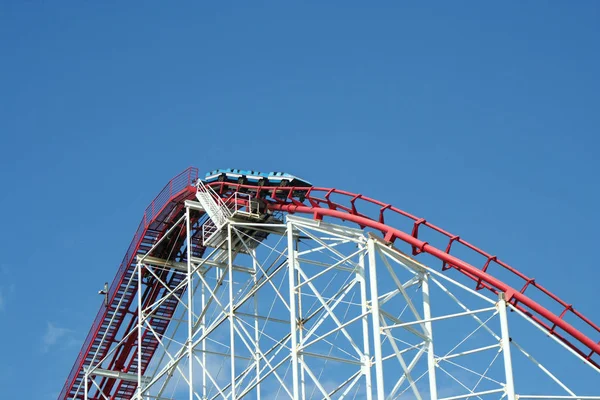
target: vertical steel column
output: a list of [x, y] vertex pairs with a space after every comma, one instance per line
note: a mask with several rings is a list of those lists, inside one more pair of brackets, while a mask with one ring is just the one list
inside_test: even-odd
[[293, 383], [293, 400], [299, 400], [298, 354], [298, 347], [296, 329], [297, 325], [296, 304], [295, 270], [296, 256], [294, 245], [293, 224], [288, 221], [287, 224], [288, 258], [288, 266], [289, 288], [290, 301], [289, 305], [290, 309], [290, 322], [291, 344], [292, 375]]
[[142, 333], [142, 325], [144, 322], [143, 318], [144, 316], [142, 308], [142, 265], [139, 261], [137, 264], [138, 280], [137, 296], [138, 304], [138, 325], [137, 352], [137, 361], [138, 369], [137, 367], [138, 389], [138, 399], [142, 400]]
[[369, 267], [369, 271], [371, 306], [371, 314], [373, 326], [373, 338], [375, 361], [376, 383], [377, 399], [385, 399], [385, 394], [382, 359], [381, 336], [382, 332], [380, 324], [379, 301], [378, 297], [377, 276], [376, 268], [375, 245], [374, 240], [370, 238], [367, 243]]
[[425, 321], [425, 327], [428, 333], [427, 355], [428, 367], [428, 374], [431, 400], [437, 400], [436, 367], [434, 349], [433, 335], [431, 317], [431, 310], [429, 290], [429, 273], [423, 273], [421, 277], [423, 300], [423, 317]]
[[[304, 354], [299, 355], [300, 364], [302, 367], [299, 372], [300, 374], [299, 378], [300, 392], [300, 399], [305, 400], [306, 398], [305, 372], [304, 365]], [[298, 310], [297, 319], [301, 322], [303, 318], [302, 303], [302, 288], [298, 286], [297, 290], [297, 294], [298, 302], [297, 301]], [[300, 344], [302, 345], [304, 341], [304, 337], [303, 326], [299, 324], [298, 329], [298, 339]], [[296, 272], [296, 282], [300, 282], [300, 265], [298, 265], [298, 269]], [[297, 255], [298, 249], [298, 239], [294, 239], [294, 247]]]
[[505, 390], [507, 398], [507, 400], [515, 400], [515, 392], [512, 368], [512, 363], [510, 349], [510, 338], [509, 334], [506, 307], [505, 294], [500, 292], [497, 304], [501, 327], [501, 345], [503, 354], [506, 380]]
[[[201, 341], [202, 357], [202, 366], [203, 364], [202, 373], [202, 399], [207, 399], [207, 388], [206, 357], [206, 339]], [[206, 301], [205, 286], [201, 281], [201, 309], [203, 312], [206, 305]], [[201, 316], [202, 320], [201, 321], [201, 335], [204, 336], [206, 331], [205, 316]]]
[[89, 392], [88, 381], [89, 377], [87, 371], [85, 371], [84, 374], [84, 400], [88, 400], [88, 390]]
[[229, 309], [230, 331], [231, 369], [231, 400], [236, 400], [235, 391], [235, 337], [234, 316], [233, 283], [234, 285], [233, 276], [233, 260], [232, 237], [232, 226], [228, 222], [227, 226], [228, 238], [227, 244], [228, 246], [228, 268], [229, 290]]
[[187, 299], [188, 305], [187, 309], [188, 319], [188, 334], [187, 343], [188, 363], [189, 385], [189, 400], [193, 400], [194, 395], [193, 374], [193, 306], [193, 268], [191, 260], [191, 245], [192, 247], [191, 236], [190, 209], [186, 206], [186, 229], [187, 233], [186, 237], [187, 245], [186, 243], [187, 251], [187, 279], [188, 285], [187, 292]]
[[[359, 257], [359, 264], [361, 268], [360, 270], [356, 272], [356, 278], [359, 282], [361, 299], [361, 313], [365, 316], [362, 318], [363, 340], [363, 349], [362, 372], [365, 377], [366, 397], [367, 400], [372, 400], [371, 360], [370, 360], [369, 337], [369, 324], [368, 317], [367, 298], [365, 262], [365, 255], [363, 251]], [[360, 246], [364, 251], [364, 244]]]
[[[260, 358], [259, 354], [260, 350], [259, 342], [260, 338], [259, 331], [258, 308], [258, 290], [253, 294], [254, 308], [254, 328], [255, 350], [255, 357], [256, 381], [259, 382], [260, 381]], [[254, 274], [253, 279], [254, 286], [256, 287], [257, 283], [257, 277], [258, 269], [256, 257], [256, 251], [254, 248], [252, 251], [252, 261]], [[261, 384], [257, 383], [256, 390], [256, 398], [259, 399], [261, 398]]]

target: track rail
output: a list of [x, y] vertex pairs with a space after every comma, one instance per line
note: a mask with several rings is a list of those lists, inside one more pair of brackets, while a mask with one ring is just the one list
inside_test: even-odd
[[[428, 254], [440, 260], [442, 270], [455, 270], [474, 281], [478, 290], [486, 289], [494, 293], [504, 292], [510, 303], [595, 367], [600, 369], [600, 328], [571, 305], [529, 277], [495, 256], [480, 249], [461, 238], [423, 219], [415, 216], [389, 204], [358, 194], [332, 188], [280, 187], [274, 188], [235, 184], [224, 182], [214, 182], [209, 185], [225, 198], [235, 191], [249, 191], [269, 200], [269, 209], [280, 212], [309, 214], [318, 221], [326, 217], [355, 223], [363, 229], [368, 228], [381, 232], [386, 241], [393, 242], [398, 240], [411, 246], [413, 255]], [[129, 309], [117, 307], [120, 296], [131, 301], [136, 296], [137, 287], [126, 289], [124, 284], [135, 267], [135, 255], [145, 254], [164, 233], [175, 218], [175, 210], [181, 210], [184, 201], [194, 197], [195, 189], [193, 185], [198, 175], [198, 169], [190, 167], [171, 180], [147, 208], [109, 290], [109, 308], [102, 305], [59, 397], [60, 400], [70, 399], [83, 379], [83, 369], [91, 363], [94, 354], [105, 355], [115, 340], [115, 336]], [[480, 268], [451, 253], [461, 246], [485, 260]], [[426, 230], [434, 232], [446, 238], [445, 245], [436, 246], [420, 238]], [[492, 273], [501, 268], [520, 281], [521, 286], [509, 285]], [[115, 398], [131, 398], [135, 389], [134, 384], [121, 388], [122, 382], [117, 385], [121, 389]], [[391, 216], [400, 217], [409, 228], [402, 230], [388, 223]], [[528, 295], [534, 288], [541, 293], [541, 301], [535, 301]], [[146, 365], [150, 362], [154, 351], [144, 356]], [[554, 313], [548, 309], [558, 307], [563, 311]], [[127, 352], [135, 351], [135, 347], [130, 345]], [[581, 329], [592, 332], [586, 336]]]
[[[355, 223], [363, 229], [367, 227], [380, 231], [387, 242], [399, 240], [411, 246], [413, 255], [426, 253], [442, 261], [442, 270], [454, 269], [476, 282], [476, 289], [486, 289], [495, 293], [504, 292], [508, 301], [534, 321], [595, 367], [600, 369], [600, 327], [568, 303], [537, 282], [534, 278], [529, 277], [495, 256], [482, 250], [461, 238], [421, 218], [415, 216], [389, 204], [358, 194], [336, 189], [315, 187], [309, 188], [290, 187], [268, 188], [219, 182], [210, 185], [222, 194], [238, 190], [256, 191], [259, 196], [268, 196], [274, 202], [269, 206], [272, 210], [290, 213], [298, 213], [311, 214], [316, 221], [328, 217]], [[471, 252], [484, 258], [485, 262], [481, 267], [477, 267], [450, 253], [457, 245], [462, 245]], [[445, 247], [437, 247], [419, 238], [419, 232], [426, 228], [447, 238]], [[491, 274], [494, 266], [502, 268], [522, 282], [522, 287], [513, 287]], [[407, 232], [386, 224], [385, 219], [394, 214], [411, 223], [411, 229]], [[542, 299], [539, 303], [527, 295], [534, 287], [542, 294]], [[548, 308], [559, 306], [562, 311], [558, 313], [552, 312]], [[583, 333], [581, 329], [591, 331], [594, 339]], [[303, 193], [304, 201], [297, 200], [299, 191]], [[573, 319], [577, 326], [568, 322], [567, 318]], [[362, 211], [361, 205], [372, 212]], [[377, 210], [373, 216], [373, 205]]]
[[[146, 254], [162, 236], [176, 216], [176, 210], [181, 209], [185, 200], [194, 197], [195, 191], [193, 184], [198, 178], [198, 169], [190, 167], [171, 179], [147, 207], [110, 287], [108, 295], [108, 307], [102, 304], [60, 394], [59, 399], [83, 398], [82, 390], [77, 391], [82, 385], [85, 367], [104, 358], [116, 342], [116, 338], [122, 324], [126, 319], [128, 314], [134, 315], [136, 310], [129, 310], [137, 293], [137, 285], [127, 286], [128, 280], [134, 272], [136, 263], [135, 259], [136, 255]], [[113, 353], [107, 361], [109, 365], [114, 366], [118, 363], [119, 355], [129, 352], [128, 357], [135, 348], [126, 344], [122, 350]], [[126, 383], [118, 382], [118, 391], [124, 385], [126, 386], [118, 398], [129, 398], [133, 391]], [[144, 366], [149, 363], [155, 349], [151, 346], [145, 346], [149, 354], [144, 354], [145, 359]], [[115, 384], [114, 380], [102, 383], [111, 387]], [[159, 326], [158, 331], [166, 330], [167, 326]], [[134, 362], [133, 369], [138, 366]]]

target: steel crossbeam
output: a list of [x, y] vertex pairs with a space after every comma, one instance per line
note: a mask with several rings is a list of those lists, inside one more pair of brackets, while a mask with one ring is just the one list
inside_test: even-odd
[[[414, 260], [374, 234], [336, 224], [290, 216], [279, 223], [238, 221], [232, 216], [222, 221], [223, 241], [216, 242], [199, 256], [195, 253], [203, 221], [197, 217], [203, 208], [188, 200], [176, 225], [171, 226], [169, 232], [177, 232], [182, 241], [159, 256], [151, 251], [138, 256], [134, 272], [128, 275], [128, 287], [138, 292], [136, 314], [122, 340], [91, 363], [81, 381], [83, 398], [194, 399], [289, 398], [293, 399], [336, 398], [394, 399], [409, 395], [416, 399], [507, 398], [542, 398], [537, 395], [521, 395], [519, 383], [513, 372], [514, 353], [522, 354], [559, 389], [543, 398], [576, 398], [574, 389], [543, 365], [513, 339], [507, 311], [515, 309], [504, 297], [491, 299], [440, 272]], [[130, 342], [135, 351], [126, 358], [123, 371], [106, 368], [108, 358]], [[118, 392], [106, 391], [109, 378], [115, 381]], [[178, 258], [168, 257], [169, 252], [177, 252]], [[517, 308], [514, 317], [523, 317]]]

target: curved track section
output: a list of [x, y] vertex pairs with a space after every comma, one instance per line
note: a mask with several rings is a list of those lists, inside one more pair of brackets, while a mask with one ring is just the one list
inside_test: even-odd
[[[384, 239], [389, 242], [400, 240], [411, 246], [413, 255], [427, 253], [442, 261], [442, 270], [453, 268], [475, 281], [478, 289], [486, 288], [494, 293], [504, 292], [508, 301], [531, 318], [597, 368], [600, 368], [600, 327], [574, 308], [572, 304], [565, 301], [526, 275], [498, 258], [478, 248], [466, 241], [426, 221], [391, 205], [357, 194], [330, 188], [312, 188], [307, 191], [305, 197], [309, 204], [304, 204], [294, 199], [291, 195], [295, 189], [290, 187], [287, 191], [286, 202], [276, 198], [276, 204], [272, 205], [272, 209], [289, 213], [301, 213], [312, 214], [315, 220], [329, 217], [354, 222], [363, 228], [368, 227], [378, 230], [384, 235]], [[482, 267], [477, 267], [451, 254], [452, 249], [460, 245], [485, 259]], [[447, 237], [447, 244], [443, 250], [419, 238], [420, 228], [428, 229]], [[409, 233], [385, 223], [386, 212], [396, 214], [413, 224]], [[492, 273], [500, 267], [522, 282], [522, 287], [512, 286], [497, 278]], [[377, 216], [361, 213], [356, 203], [360, 201], [379, 208]], [[541, 301], [535, 301], [527, 295], [535, 288], [542, 294]], [[575, 326], [592, 332], [593, 338], [585, 334]], [[559, 313], [552, 312], [549, 308], [561, 308]], [[338, 196], [334, 201], [331, 196]], [[567, 322], [569, 318], [575, 323]]]
[[[460, 237], [391, 205], [357, 194], [331, 188], [263, 187], [216, 182], [209, 185], [225, 199], [235, 192], [249, 192], [268, 201], [268, 207], [272, 210], [290, 214], [299, 213], [311, 215], [317, 221], [326, 217], [353, 223], [364, 229], [380, 232], [386, 242], [405, 243], [415, 256], [421, 254], [430, 255], [441, 261], [443, 271], [456, 271], [473, 281], [477, 290], [485, 290], [495, 294], [505, 293], [507, 301], [593, 366], [600, 370], [600, 328], [572, 306], [529, 277], [498, 258], [474, 246]], [[136, 285], [131, 283], [137, 255], [145, 254], [158, 243], [165, 243], [164, 249], [181, 247], [182, 236], [168, 232], [182, 216], [185, 200], [192, 199], [196, 192], [197, 169], [189, 168], [169, 182], [147, 209], [110, 288], [108, 307], [101, 307], [61, 393], [60, 399], [83, 398], [82, 385], [84, 369], [97, 359], [104, 358], [110, 361], [110, 370], [136, 373], [136, 336], [117, 339], [117, 332], [124, 332], [120, 326], [135, 326], [136, 307], [132, 304], [136, 294], [142, 296], [142, 304], [158, 302], [165, 293], [151, 288], [145, 293], [138, 294]], [[102, 383], [102, 393], [111, 393], [112, 398], [131, 398], [135, 390], [135, 383], [108, 377]], [[169, 320], [175, 310], [175, 304], [164, 301], [163, 319], [154, 321], [154, 329], [159, 333], [166, 331]], [[142, 370], [149, 364], [157, 345], [145, 338]], [[162, 254], [156, 248], [152, 254], [171, 261], [185, 261], [185, 250], [178, 254]], [[173, 288], [178, 287], [177, 274], [162, 277]], [[204, 250], [201, 245], [190, 250], [193, 256], [201, 256]], [[480, 266], [471, 260], [481, 260]], [[112, 346], [116, 342], [122, 343], [116, 348]]]

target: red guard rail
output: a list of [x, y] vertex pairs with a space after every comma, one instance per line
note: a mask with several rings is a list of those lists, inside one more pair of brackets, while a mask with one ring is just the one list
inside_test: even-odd
[[[398, 238], [411, 246], [414, 255], [426, 252], [442, 261], [442, 270], [455, 269], [476, 282], [476, 289], [488, 289], [495, 293], [504, 292], [509, 302], [590, 363], [600, 370], [600, 362], [592, 357], [600, 354], [600, 327], [569, 304], [529, 277], [498, 258], [478, 248], [461, 238], [433, 224], [391, 205], [362, 195], [336, 189], [312, 187], [313, 188], [287, 187], [269, 188], [218, 182], [209, 184], [222, 193], [243, 188], [255, 190], [259, 193], [268, 194], [275, 203], [270, 205], [270, 209], [290, 213], [301, 213], [312, 214], [314, 219], [321, 219], [326, 216], [356, 223], [362, 228], [368, 227], [381, 231], [386, 241], [393, 242]], [[483, 266], [478, 268], [451, 254], [454, 245], [459, 244], [486, 260]], [[442, 250], [419, 238], [419, 231], [424, 228], [429, 229], [445, 236], [448, 240], [447, 245]], [[522, 285], [519, 289], [512, 287], [501, 280], [491, 275], [490, 268], [493, 264], [501, 267], [522, 281]], [[385, 224], [385, 214], [394, 213], [411, 222], [412, 228], [409, 233]], [[533, 287], [539, 290], [548, 307], [559, 305], [563, 310], [556, 314], [524, 294]], [[589, 328], [595, 336], [594, 340], [566, 321], [566, 316], [572, 316], [583, 327]], [[367, 215], [359, 210], [358, 201], [378, 207], [377, 215]], [[298, 201], [297, 196], [300, 191], [304, 194], [305, 201]], [[336, 199], [332, 200], [334, 194]]]
[[108, 297], [109, 308], [102, 304], [68, 377], [59, 397], [59, 399], [65, 399], [71, 390], [78, 375], [81, 375], [86, 359], [97, 336], [101, 325], [105, 322], [109, 310], [116, 298], [115, 294], [121, 285], [127, 269], [135, 262], [134, 258], [138, 251], [138, 248], [149, 226], [154, 220], [163, 210], [167, 204], [184, 192], [195, 183], [198, 177], [198, 169], [194, 167], [190, 167], [185, 170], [170, 180], [168, 184], [163, 188], [146, 209], [125, 255], [114, 278], [109, 290]]
[[[273, 188], [234, 184], [223, 182], [209, 184], [225, 197], [243, 188], [270, 197], [269, 208], [275, 211], [291, 213], [306, 213], [319, 220], [328, 217], [355, 223], [362, 228], [368, 227], [380, 231], [386, 240], [392, 242], [398, 239], [411, 246], [413, 254], [427, 253], [442, 261], [442, 270], [455, 269], [476, 282], [476, 289], [486, 289], [495, 293], [504, 292], [509, 302], [591, 364], [600, 370], [599, 360], [593, 358], [600, 354], [600, 328], [569, 304], [529, 277], [498, 258], [474, 246], [460, 237], [389, 204], [357, 194], [331, 188], [281, 187]], [[190, 187], [198, 178], [198, 169], [190, 167], [171, 180], [148, 206], [109, 290], [109, 304], [113, 305], [115, 294], [121, 285], [126, 272], [131, 266], [149, 227], [171, 202], [183, 201], [182, 193], [190, 191]], [[71, 391], [78, 376], [82, 374], [85, 361], [98, 334], [100, 326], [106, 321], [108, 309], [102, 305], [67, 380], [59, 398], [64, 399]], [[450, 253], [459, 244], [471, 252], [485, 259], [484, 265], [477, 267]], [[493, 276], [490, 268], [495, 265], [503, 269], [522, 282], [521, 287], [514, 287]], [[437, 247], [419, 238], [425, 228], [447, 238], [446, 246]], [[385, 217], [391, 213], [409, 222], [410, 229], [404, 231], [386, 224]], [[544, 307], [525, 294], [534, 287], [543, 295]], [[579, 325], [587, 327], [592, 333], [594, 340], [566, 321], [566, 317], [572, 317]], [[561, 306], [561, 313], [554, 313], [546, 307]], [[375, 208], [376, 211], [365, 211], [364, 208]]]

